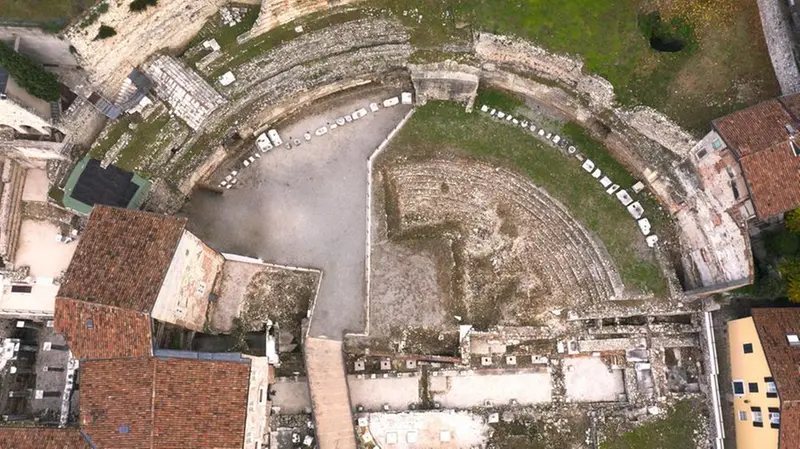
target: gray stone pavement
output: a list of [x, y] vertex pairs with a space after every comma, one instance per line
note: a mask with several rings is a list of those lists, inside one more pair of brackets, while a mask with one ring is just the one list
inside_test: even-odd
[[272, 407], [280, 407], [280, 414], [285, 414], [290, 415], [306, 413], [312, 407], [307, 378], [300, 378], [296, 380], [285, 378], [278, 378], [276, 382], [271, 386], [271, 390], [275, 392], [272, 398]]
[[563, 360], [564, 378], [567, 398], [575, 402], [609, 402], [618, 401], [620, 394], [625, 393], [623, 370], [617, 369], [611, 370], [600, 357], [576, 357]]
[[429, 390], [434, 401], [439, 402], [444, 409], [465, 409], [485, 406], [487, 401], [495, 406], [508, 405], [513, 399], [520, 405], [531, 405], [550, 402], [552, 393], [550, 374], [544, 371], [531, 370], [523, 371], [514, 371], [490, 370], [488, 371], [442, 371], [436, 376], [429, 376]]
[[[367, 159], [411, 107], [402, 105], [380, 110], [319, 137], [313, 135], [316, 128], [363, 107], [400, 93], [399, 89], [354, 92], [319, 104], [291, 123], [277, 127], [285, 143], [295, 137], [303, 142], [294, 149], [277, 148], [265, 154], [251, 166], [240, 169], [238, 186], [220, 195], [197, 191], [185, 208], [191, 230], [215, 249], [263, 259], [268, 262], [321, 269], [323, 274], [309, 335], [341, 339], [344, 332], [363, 332], [365, 328], [365, 285]], [[307, 142], [303, 137], [305, 131], [312, 134], [312, 140]]]

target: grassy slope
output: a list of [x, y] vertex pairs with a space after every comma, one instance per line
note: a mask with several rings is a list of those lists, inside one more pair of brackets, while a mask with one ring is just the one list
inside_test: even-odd
[[61, 20], [71, 20], [96, 3], [96, 0], [0, 0], [0, 20], [44, 21]]
[[[518, 128], [497, 123], [483, 115], [465, 113], [462, 106], [452, 103], [431, 102], [417, 112], [392, 142], [392, 149], [413, 157], [430, 157], [440, 150], [458, 150], [471, 156], [516, 167], [567, 207], [571, 214], [602, 240], [620, 271], [624, 283], [635, 292], [652, 292], [658, 295], [666, 295], [667, 287], [660, 269], [650, 253], [641, 251], [643, 240], [635, 223], [625, 209], [612, 197], [604, 193], [599, 184], [583, 172], [576, 161], [568, 161], [565, 156]], [[659, 223], [654, 224], [657, 233]]]
[[625, 104], [644, 104], [664, 111], [682, 125], [700, 135], [705, 132], [711, 119], [778, 94], [778, 88], [766, 50], [755, 0], [725, 2], [713, 12], [714, 21], [693, 13], [683, 14], [684, 4], [709, 3], [703, 0], [662, 0], [662, 4], [675, 5], [664, 12], [685, 15], [696, 31], [697, 44], [692, 51], [676, 53], [661, 53], [651, 49], [648, 41], [639, 29], [638, 19], [641, 11], [654, 2], [647, 0], [516, 0], [512, 1], [486, 0], [408, 0], [399, 5], [389, 0], [373, 0], [369, 3], [391, 11], [414, 29], [411, 41], [422, 47], [463, 40], [468, 29], [515, 35], [528, 39], [551, 50], [581, 56], [589, 70], [606, 78], [614, 84], [619, 100]]
[[695, 432], [702, 423], [701, 414], [701, 404], [691, 402], [687, 400], [678, 403], [661, 419], [642, 425], [629, 432], [614, 437], [600, 444], [600, 449], [665, 449], [692, 448], [696, 447], [693, 437]]

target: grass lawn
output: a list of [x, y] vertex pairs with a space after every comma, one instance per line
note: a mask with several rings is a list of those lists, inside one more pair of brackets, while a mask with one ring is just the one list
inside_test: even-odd
[[[442, 151], [455, 151], [465, 155], [517, 168], [567, 207], [572, 215], [602, 240], [620, 272], [623, 281], [632, 294], [651, 292], [660, 297], [667, 293], [666, 282], [652, 252], [644, 248], [644, 241], [633, 219], [614, 197], [606, 194], [597, 181], [589, 176], [581, 169], [577, 160], [570, 160], [563, 154], [517, 127], [498, 123], [479, 113], [466, 114], [462, 106], [454, 103], [431, 102], [418, 111], [392, 141], [392, 151], [410, 158], [429, 158]], [[649, 214], [656, 234], [664, 224], [660, 220], [667, 217]], [[610, 157], [602, 164], [607, 171], [621, 170]]]
[[619, 102], [629, 105], [642, 104], [659, 109], [696, 134], [707, 132], [709, 120], [779, 94], [765, 44], [755, 0], [732, 2], [714, 2], [707, 0], [661, 0], [663, 18], [682, 17], [693, 27], [695, 39], [689, 49], [677, 53], [659, 52], [652, 49], [647, 38], [640, 29], [640, 18], [644, 12], [652, 12], [652, 0], [513, 0], [408, 0], [400, 4], [386, 0], [373, 0], [366, 3], [395, 15], [413, 28], [412, 42], [424, 48], [467, 39], [469, 29], [520, 36], [553, 51], [580, 56], [585, 62], [587, 69], [608, 79], [615, 87]]
[[[97, 141], [90, 151], [90, 155], [94, 158], [102, 160], [105, 155], [121, 137], [126, 132], [132, 135], [130, 142], [118, 154], [113, 164], [125, 170], [134, 171], [146, 177], [151, 175], [150, 170], [141, 164], [146, 164], [148, 157], [162, 150], [163, 145], [169, 142], [162, 133], [171, 118], [165, 108], [161, 108], [153, 112], [146, 120], [142, 120], [139, 115], [125, 115], [115, 123], [103, 139]], [[131, 123], [137, 124], [135, 129], [128, 128]]]
[[19, 21], [27, 23], [59, 23], [63, 26], [70, 20], [76, 17], [98, 2], [96, 0], [0, 0], [0, 22], [7, 21]]
[[691, 448], [697, 447], [694, 441], [694, 432], [700, 429], [702, 421], [702, 403], [685, 400], [679, 402], [660, 419], [640, 426], [627, 433], [615, 436], [600, 444], [600, 449], [662, 449]]

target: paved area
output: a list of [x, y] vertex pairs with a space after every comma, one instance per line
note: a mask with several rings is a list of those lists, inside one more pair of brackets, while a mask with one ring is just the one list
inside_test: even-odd
[[455, 371], [450, 372], [440, 372], [438, 376], [431, 376], [429, 387], [433, 400], [441, 404], [441, 408], [452, 409], [464, 409], [481, 406], [485, 406], [487, 401], [496, 406], [509, 404], [512, 400], [516, 400], [519, 405], [530, 405], [548, 402], [551, 400], [551, 387], [550, 374], [546, 372], [530, 371], [508, 372], [465, 372], [464, 376]]
[[323, 448], [352, 449], [356, 448], [352, 411], [349, 399], [344, 364], [342, 342], [318, 338], [308, 338], [305, 343], [306, 368], [308, 373], [309, 385], [319, 447]]
[[279, 414], [285, 414], [289, 415], [305, 413], [311, 409], [311, 402], [307, 378], [301, 378], [297, 380], [286, 378], [278, 378], [271, 388], [273, 392], [272, 401], [272, 406], [281, 408]]
[[604, 363], [600, 357], [579, 357], [565, 359], [563, 364], [566, 392], [566, 397], [577, 402], [607, 402], [619, 400], [619, 395], [625, 392], [623, 370], [612, 370]]
[[354, 407], [361, 406], [367, 411], [382, 411], [384, 405], [388, 405], [391, 411], [408, 411], [410, 404], [420, 404], [420, 390], [419, 385], [420, 377], [394, 377], [382, 378], [380, 374], [376, 379], [371, 379], [368, 374], [365, 379], [359, 379], [354, 375], [348, 375], [351, 402]]
[[284, 141], [299, 137], [303, 144], [291, 150], [281, 147], [268, 152], [252, 166], [240, 170], [238, 186], [220, 195], [201, 192], [195, 193], [186, 208], [192, 230], [203, 240], [218, 250], [261, 258], [268, 262], [321, 269], [323, 274], [309, 335], [341, 339], [345, 331], [363, 332], [365, 324], [365, 272], [367, 159], [411, 107], [400, 105], [373, 113], [308, 142], [304, 141], [303, 134], [308, 131], [313, 135], [315, 130], [338, 117], [400, 92], [394, 90], [367, 94], [359, 92], [320, 104], [300, 119], [278, 129]]
[[372, 413], [364, 416], [368, 419], [369, 430], [379, 447], [388, 448], [459, 448], [484, 447], [488, 440], [488, 436], [492, 429], [486, 424], [481, 416], [466, 412], [444, 411], [429, 411], [423, 412], [389, 413]]

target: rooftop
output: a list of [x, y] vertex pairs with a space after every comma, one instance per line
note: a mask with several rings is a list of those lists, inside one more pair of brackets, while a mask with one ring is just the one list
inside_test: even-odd
[[800, 109], [800, 94], [795, 94], [764, 102], [713, 121], [714, 127], [740, 161], [758, 217], [763, 219], [800, 206], [800, 174], [797, 168], [797, 161], [790, 142], [792, 132], [800, 127], [797, 120]]
[[800, 308], [757, 308], [752, 310], [752, 314], [756, 329], [778, 391], [781, 402], [782, 410], [780, 434], [780, 449], [793, 449], [800, 446], [800, 372], [798, 368], [800, 364], [800, 346], [792, 346], [789, 342], [787, 335], [800, 335]]
[[0, 447], [4, 448], [23, 449], [89, 449], [90, 446], [81, 434], [78, 429], [63, 429], [34, 427], [20, 428], [0, 427]]
[[139, 357], [152, 355], [151, 321], [147, 313], [65, 298], [56, 298], [54, 329], [65, 336], [75, 357], [79, 359], [104, 359], [120, 357]]
[[88, 155], [79, 162], [73, 170], [65, 186], [64, 206], [79, 213], [88, 214], [94, 205], [103, 205], [126, 208], [138, 209], [141, 205], [150, 186], [150, 182], [132, 172], [126, 171], [113, 165], [103, 168], [99, 160], [91, 159]]
[[144, 358], [91, 361], [82, 364], [81, 395], [81, 428], [98, 447], [110, 447], [121, 449], [149, 447], [153, 449], [187, 447], [202, 449], [239, 449], [243, 447], [250, 367], [248, 363], [204, 360]]
[[90, 215], [86, 229], [78, 245], [70, 265], [65, 274], [59, 292], [59, 297], [118, 307], [135, 311], [150, 313], [156, 300], [178, 244], [185, 228], [186, 220], [181, 218], [103, 206], [97, 206]]

